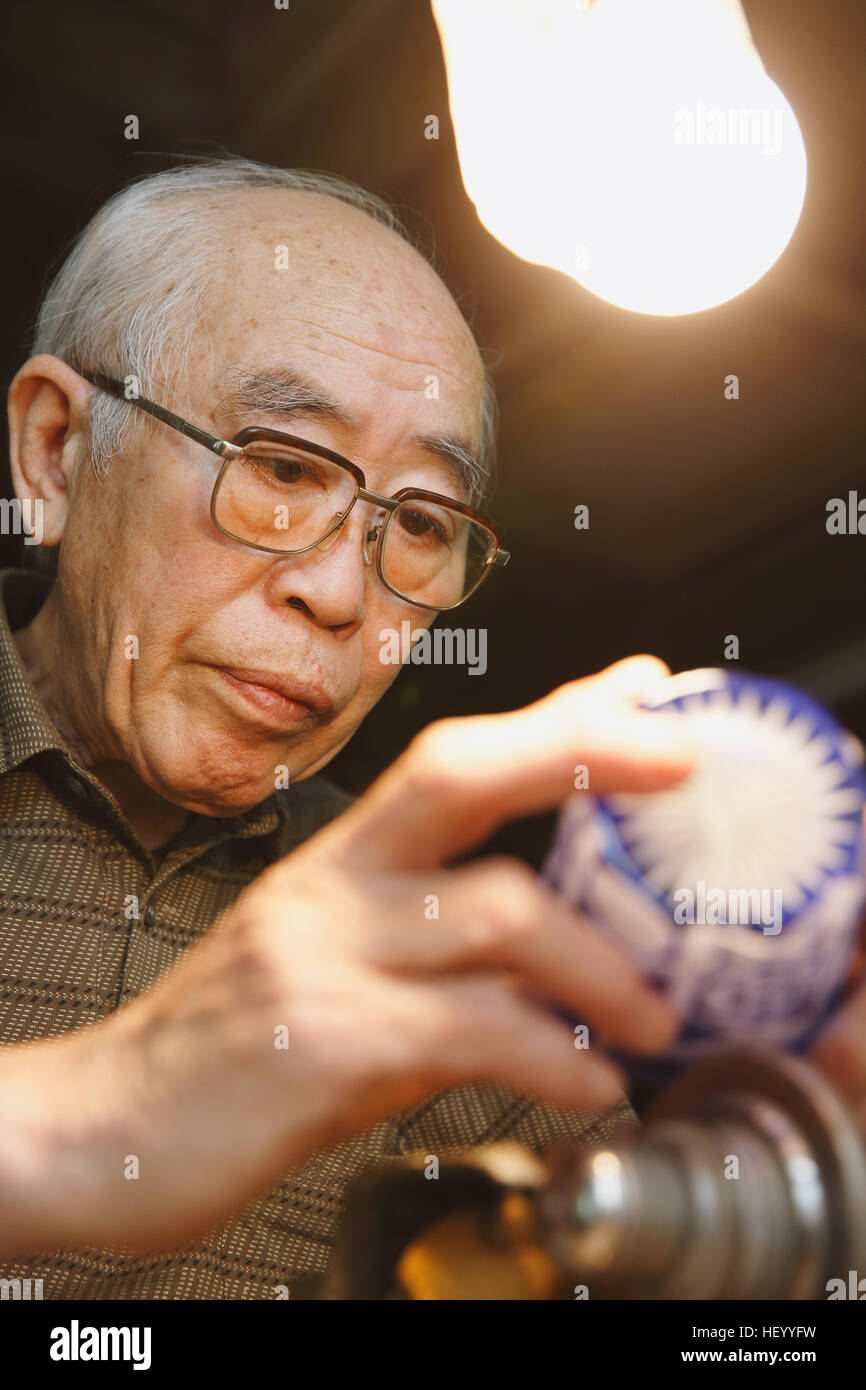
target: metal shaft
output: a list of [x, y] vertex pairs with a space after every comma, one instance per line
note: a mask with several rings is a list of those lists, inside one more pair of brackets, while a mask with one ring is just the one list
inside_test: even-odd
[[862, 1137], [838, 1096], [811, 1066], [797, 1058], [740, 1047], [717, 1055], [680, 1080], [655, 1102], [643, 1131], [632, 1141], [587, 1153], [558, 1170], [538, 1198], [549, 1248], [587, 1287], [590, 1297], [807, 1299], [826, 1296], [827, 1280], [866, 1269], [866, 1155]]

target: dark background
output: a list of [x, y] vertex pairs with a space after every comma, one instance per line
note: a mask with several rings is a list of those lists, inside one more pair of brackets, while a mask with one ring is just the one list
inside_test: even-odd
[[[862, 737], [866, 736], [866, 638], [863, 627], [866, 537], [826, 534], [826, 501], [854, 489], [865, 495], [863, 389], [866, 102], [863, 97], [866, 8], [861, 0], [746, 0], [745, 9], [765, 65], [795, 108], [808, 151], [809, 179], [804, 213], [788, 250], [760, 283], [726, 306], [678, 319], [646, 317], [611, 308], [562, 275], [518, 261], [483, 230], [462, 188], [451, 133], [441, 54], [427, 0], [292, 0], [289, 11], [276, 11], [271, 0], [139, 0], [132, 6], [110, 0], [7, 2], [2, 62], [5, 301], [2, 367], [7, 384], [24, 355], [41, 288], [75, 233], [110, 193], [131, 179], [177, 162], [172, 156], [226, 151], [282, 165], [333, 170], [394, 201], [429, 246], [489, 352], [501, 401], [500, 484], [493, 505], [506, 527], [513, 560], [460, 615], [461, 624], [488, 628], [489, 672], [483, 680], [458, 667], [408, 667], [332, 768], [335, 781], [360, 790], [424, 724], [438, 715], [510, 708], [633, 651], [654, 651], [677, 669], [722, 663], [725, 635], [738, 634], [742, 666], [791, 678], [829, 704]], [[500, 833], [496, 846], [538, 858], [550, 826], [543, 818]], [[590, 531], [573, 529], [577, 503], [590, 506]], [[124, 140], [124, 116], [140, 117], [140, 141]], [[440, 116], [440, 141], [424, 139], [424, 117]], [[740, 377], [740, 400], [724, 400], [726, 374]], [[19, 562], [17, 542], [3, 538], [3, 564]], [[7, 470], [0, 491], [11, 497]]]

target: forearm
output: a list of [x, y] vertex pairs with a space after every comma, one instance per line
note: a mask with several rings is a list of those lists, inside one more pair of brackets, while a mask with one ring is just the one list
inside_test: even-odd
[[[314, 1139], [290, 1141], [267, 1130], [286, 1084], [282, 1067], [262, 1093], [252, 1073], [263, 1043], [260, 1010], [244, 1010], [238, 997], [244, 972], [237, 966], [216, 983], [210, 979], [210, 952], [197, 976], [202, 996], [175, 979], [101, 1023], [64, 1037], [27, 1046], [0, 1048], [0, 1260], [41, 1250], [106, 1246], [135, 1253], [171, 1251], [227, 1218], [260, 1188], [315, 1148]], [[236, 990], [228, 1042], [221, 1021], [229, 1016], [229, 985]], [[226, 1123], [226, 1109], [243, 1118], [237, 1124]], [[241, 1014], [250, 1018], [245, 1029], [237, 1019]]]
[[46, 1086], [52, 1063], [46, 1043], [30, 1047], [3, 1048], [0, 1052], [0, 1259], [18, 1255], [40, 1248], [47, 1239], [62, 1245], [56, 1209], [57, 1187], [52, 1133], [50, 1093]]
[[122, 1123], [109, 1104], [100, 1106], [97, 1054], [88, 1034], [0, 1049], [0, 1259], [35, 1251], [98, 1242], [104, 1223], [105, 1183], [111, 1157], [122, 1148]]

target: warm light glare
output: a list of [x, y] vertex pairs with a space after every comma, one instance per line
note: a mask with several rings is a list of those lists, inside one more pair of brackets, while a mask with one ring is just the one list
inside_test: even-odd
[[608, 302], [639, 312], [672, 315], [694, 312], [726, 301], [756, 282], [781, 255], [797, 224], [805, 196], [806, 154], [798, 124], [785, 98], [763, 69], [738, 0], [431, 0], [444, 48], [452, 115], [464, 184], [486, 229], [522, 258], [561, 269]]

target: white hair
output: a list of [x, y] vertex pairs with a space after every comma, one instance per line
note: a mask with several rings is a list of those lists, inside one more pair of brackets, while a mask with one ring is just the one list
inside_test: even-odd
[[[333, 174], [279, 168], [233, 157], [207, 160], [179, 166], [133, 183], [110, 198], [85, 227], [44, 296], [37, 321], [33, 352], [55, 355], [77, 370], [97, 370], [117, 377], [135, 376], [138, 391], [148, 397], [159, 374], [170, 375], [171, 364], [181, 361], [200, 320], [215, 259], [221, 196], [241, 189], [278, 188], [323, 194], [355, 207], [415, 245], [392, 206], [353, 183]], [[113, 456], [120, 452], [141, 417], [132, 405], [100, 392], [94, 392], [90, 413], [90, 459], [96, 472], [102, 474]], [[485, 369], [478, 467], [471, 481], [473, 500], [481, 501], [489, 488], [493, 465], [497, 411], [495, 393]], [[167, 216], [165, 202], [179, 200]]]

